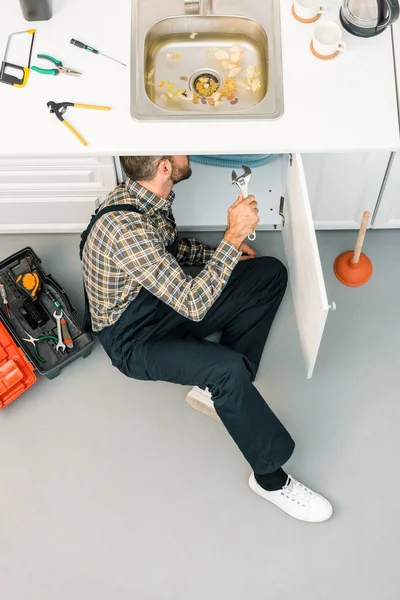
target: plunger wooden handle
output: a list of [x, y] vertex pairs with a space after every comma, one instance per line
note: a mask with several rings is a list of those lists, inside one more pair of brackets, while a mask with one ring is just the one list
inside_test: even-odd
[[354, 264], [358, 263], [362, 250], [367, 229], [370, 217], [370, 212], [366, 210], [363, 214], [363, 217], [355, 249], [354, 254], [351, 261]]

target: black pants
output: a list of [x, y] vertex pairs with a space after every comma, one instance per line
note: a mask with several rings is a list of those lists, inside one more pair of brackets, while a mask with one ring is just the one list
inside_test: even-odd
[[[241, 262], [236, 266], [227, 285], [218, 299], [201, 322], [193, 322], [183, 317], [143, 289], [135, 300], [130, 304], [117, 323], [100, 332], [99, 338], [114, 365], [129, 377], [145, 380], [159, 380], [210, 389], [216, 410], [224, 425], [255, 472], [261, 474], [273, 472], [288, 460], [294, 449], [294, 442], [285, 428], [270, 409], [253, 384], [266, 340], [287, 285], [287, 273], [285, 267], [276, 258], [264, 257]], [[222, 331], [220, 343], [214, 343], [203, 339], [215, 331]]]

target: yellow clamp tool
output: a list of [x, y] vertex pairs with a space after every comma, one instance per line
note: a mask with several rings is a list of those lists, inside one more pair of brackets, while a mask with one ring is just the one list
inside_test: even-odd
[[[21, 88], [26, 85], [30, 72], [31, 59], [36, 29], [31, 29], [26, 31], [15, 32], [9, 35], [3, 60], [1, 64], [0, 73], [0, 82], [2, 82], [12, 86]], [[27, 68], [26, 66], [17, 65], [7, 61], [7, 57], [12, 37], [21, 34], [27, 34], [32, 35]], [[22, 77], [18, 78], [15, 74], [8, 73], [6, 72], [8, 68], [22, 72]]]
[[68, 107], [74, 107], [87, 109], [102, 110], [111, 110], [111, 107], [107, 106], [90, 105], [86, 104], [82, 104], [67, 102], [57, 103], [53, 101], [48, 101], [47, 105], [50, 111], [50, 113], [54, 113], [61, 122], [79, 139], [84, 146], [89, 146], [85, 140], [73, 127], [70, 123], [65, 120], [63, 116], [66, 111]]

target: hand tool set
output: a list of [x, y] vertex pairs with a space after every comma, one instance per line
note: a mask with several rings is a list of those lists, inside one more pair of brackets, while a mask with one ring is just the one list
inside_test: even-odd
[[[58, 375], [62, 368], [80, 356], [87, 357], [92, 350], [93, 338], [85, 332], [76, 317], [76, 312], [62, 287], [41, 267], [41, 261], [32, 249], [28, 247], [0, 262], [0, 323], [3, 328], [0, 332], [5, 328], [17, 346], [21, 348], [30, 362], [37, 371], [51, 379]], [[2, 351], [0, 342], [0, 409], [2, 405], [1, 392], [2, 380]]]
[[[64, 66], [62, 61], [48, 54], [37, 54], [37, 58], [51, 62], [54, 66], [47, 68], [35, 65], [31, 67], [31, 60], [36, 30], [32, 29], [26, 31], [16, 32], [10, 34], [7, 42], [4, 56], [0, 70], [0, 82], [6, 83], [15, 87], [25, 87], [31, 70], [40, 74], [56, 76], [63, 74], [78, 77], [83, 74], [75, 69]], [[65, 120], [63, 116], [68, 106], [72, 106], [106, 111], [111, 110], [111, 107], [64, 102], [57, 103], [53, 101], [49, 101], [47, 105], [52, 113], [75, 135], [84, 146], [88, 146], [86, 140]], [[28, 34], [32, 36], [29, 51], [29, 56], [27, 62], [27, 67], [8, 61], [8, 57], [11, 44], [13, 38], [22, 34]], [[94, 48], [72, 38], [69, 42], [77, 47], [87, 50], [91, 53], [101, 55], [113, 61], [126, 66], [126, 64], [118, 60], [100, 52]], [[21, 78], [17, 76], [16, 72], [22, 72]]]

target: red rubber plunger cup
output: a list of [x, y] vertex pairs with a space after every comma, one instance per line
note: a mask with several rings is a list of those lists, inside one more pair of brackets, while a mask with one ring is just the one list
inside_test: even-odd
[[352, 287], [364, 285], [371, 277], [373, 270], [372, 262], [366, 255], [362, 253], [362, 249], [370, 217], [370, 213], [365, 210], [363, 217], [357, 241], [356, 246], [354, 251], [350, 250], [342, 253], [337, 257], [334, 263], [334, 272], [339, 281], [345, 285]]

